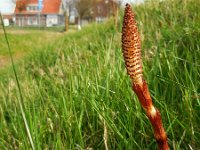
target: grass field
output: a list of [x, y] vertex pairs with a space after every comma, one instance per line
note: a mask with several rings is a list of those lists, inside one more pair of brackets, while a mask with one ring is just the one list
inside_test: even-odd
[[[157, 146], [153, 136], [152, 129], [148, 119], [141, 107], [137, 98], [131, 89], [129, 77], [126, 72], [121, 50], [121, 20], [117, 30], [114, 26], [112, 20], [102, 24], [93, 24], [85, 28], [81, 31], [67, 34], [52, 32], [31, 31], [25, 34], [12, 33], [8, 33], [8, 38], [15, 59], [18, 53], [24, 55], [16, 62], [15, 66], [21, 91], [20, 92], [11, 67], [7, 65], [0, 69], [0, 149], [31, 149], [30, 140], [36, 149], [105, 149], [105, 142], [109, 149], [130, 150], [141, 150], [145, 149], [154, 150]], [[162, 115], [163, 123], [168, 135], [169, 144], [171, 149], [180, 150], [196, 150], [200, 149], [200, 47], [200, 1], [196, 0], [175, 0], [171, 1], [167, 0], [162, 2], [150, 2], [133, 7], [135, 12], [142, 39], [142, 51], [144, 75], [148, 83], [151, 94], [156, 107], [160, 109]], [[0, 34], [0, 58], [3, 56], [8, 58], [8, 51], [6, 42], [3, 34]], [[30, 130], [30, 137], [26, 132]]]

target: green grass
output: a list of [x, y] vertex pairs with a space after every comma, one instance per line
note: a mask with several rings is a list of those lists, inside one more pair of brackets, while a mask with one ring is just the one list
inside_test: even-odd
[[[32, 52], [36, 51], [38, 49], [42, 49], [43, 47], [48, 45], [54, 41], [63, 34], [59, 33], [44, 31], [25, 30], [19, 29], [21, 30], [16, 30], [9, 28], [7, 30], [7, 36], [9, 40], [11, 49], [12, 49], [12, 54], [16, 61], [23, 59], [24, 57], [28, 55]], [[10, 65], [10, 60], [6, 42], [3, 32], [2, 31], [4, 30], [0, 30], [0, 70], [2, 70], [2, 68]]]
[[[116, 31], [111, 20], [104, 24], [97, 25], [95, 24], [88, 26], [81, 31], [68, 34], [64, 34], [39, 47], [35, 47], [34, 51], [23, 60], [18, 63], [16, 67], [23, 95], [25, 115], [29, 126], [34, 144], [36, 149], [105, 149], [104, 138], [107, 138], [108, 149], [137, 149], [156, 149], [156, 143], [154, 139], [151, 126], [135, 95], [131, 89], [130, 80], [126, 72], [121, 51], [121, 36], [120, 32]], [[167, 132], [171, 149], [200, 149], [200, 130], [199, 126], [200, 122], [200, 45], [200, 2], [196, 0], [187, 0], [187, 3], [179, 0], [161, 2], [150, 2], [143, 5], [135, 6], [134, 10], [137, 15], [137, 20], [142, 38], [142, 50], [144, 75], [148, 83], [151, 94], [154, 102], [161, 112], [164, 126]], [[5, 72], [0, 70], [0, 75], [5, 74], [0, 79], [0, 149], [30, 149], [30, 145], [18, 104], [19, 94], [12, 70]], [[21, 41], [20, 38], [8, 34], [8, 38], [11, 44], [13, 39]], [[34, 38], [35, 34], [28, 34], [27, 37]], [[16, 44], [16, 46], [23, 46], [23, 44]], [[6, 50], [6, 42], [3, 42], [4, 45]], [[7, 51], [0, 53], [2, 56]]]

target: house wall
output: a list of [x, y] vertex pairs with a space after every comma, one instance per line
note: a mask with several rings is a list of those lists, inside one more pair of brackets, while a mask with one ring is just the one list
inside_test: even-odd
[[4, 26], [9, 26], [10, 24], [9, 25], [9, 20], [7, 19], [3, 19]]
[[14, 14], [3, 14], [2, 17], [3, 17], [3, 21], [5, 26], [13, 25], [14, 23]]
[[51, 14], [47, 14], [46, 17], [46, 26], [48, 27], [57, 26], [64, 25], [64, 15]]
[[15, 25], [18, 26], [23, 26], [21, 27], [28, 26], [47, 26], [45, 27], [59, 26], [64, 25], [64, 17], [63, 15], [59, 15], [55, 14], [56, 15], [48, 14], [41, 14], [39, 18], [39, 15], [37, 14], [38, 15], [34, 14], [16, 14], [15, 17]]
[[39, 26], [45, 26], [46, 24], [46, 20], [45, 22], [46, 18], [45, 15], [40, 15], [40, 17], [37, 13], [37, 15], [33, 14], [16, 14], [15, 17], [15, 25], [20, 26], [37, 26], [41, 25]]
[[58, 16], [56, 15], [54, 15], [50, 14], [52, 15], [47, 15], [46, 20], [46, 26], [48, 27], [55, 26], [58, 22]]
[[56, 25], [65, 25], [65, 16], [63, 15], [58, 15], [58, 24]]

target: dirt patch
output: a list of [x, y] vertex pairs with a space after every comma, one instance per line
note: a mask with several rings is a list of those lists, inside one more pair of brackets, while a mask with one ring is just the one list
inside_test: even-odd
[[[10, 65], [11, 65], [11, 61], [10, 56], [0, 56], [0, 69], [1, 69]], [[14, 63], [18, 62], [22, 57], [24, 57], [25, 54], [21, 53], [19, 54], [17, 54], [13, 55]]]
[[5, 66], [6, 63], [7, 65], [7, 58], [4, 56], [0, 56], [0, 68]]

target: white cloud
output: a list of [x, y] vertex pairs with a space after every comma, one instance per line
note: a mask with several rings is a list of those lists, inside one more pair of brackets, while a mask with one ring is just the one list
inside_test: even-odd
[[13, 13], [14, 11], [15, 4], [11, 1], [13, 0], [0, 0], [0, 12], [3, 13]]

